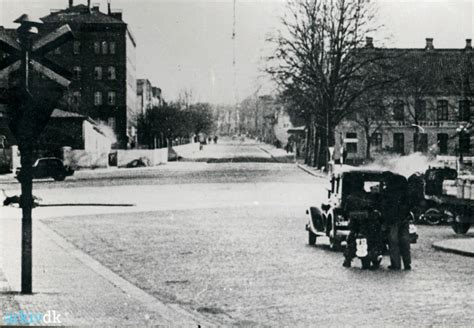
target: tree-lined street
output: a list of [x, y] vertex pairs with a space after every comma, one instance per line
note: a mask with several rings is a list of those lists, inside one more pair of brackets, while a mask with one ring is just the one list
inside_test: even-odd
[[[98, 261], [103, 270], [112, 272], [159, 301], [203, 316], [215, 324], [260, 325], [336, 325], [373, 326], [470, 325], [472, 321], [472, 259], [436, 251], [431, 246], [434, 241], [454, 237], [448, 226], [433, 227], [419, 226], [419, 243], [413, 246], [413, 270], [409, 272], [389, 272], [385, 257], [380, 271], [362, 271], [357, 261], [350, 270], [342, 267], [343, 254], [330, 251], [324, 239], [319, 240], [316, 247], [307, 246], [305, 209], [309, 205], [317, 205], [325, 198], [327, 181], [307, 174], [295, 165], [275, 162], [260, 144], [228, 140], [224, 143], [208, 145], [193, 155], [192, 161], [172, 163], [153, 169], [136, 171], [136, 176], [118, 178], [123, 172], [109, 173], [110, 177], [75, 179], [59, 183], [40, 182], [35, 185], [35, 193], [47, 203], [57, 202], [134, 203], [134, 207], [39, 207], [34, 210], [33, 217], [64, 238], [68, 244]], [[70, 292], [76, 296], [73, 303], [64, 302], [67, 308], [62, 309], [58, 299], [68, 299], [59, 282], [82, 277], [83, 269], [61, 271], [61, 256], [67, 256], [87, 267], [73, 252], [57, 252], [57, 268], [47, 267], [46, 254], [53, 255], [55, 241], [34, 246], [34, 278], [38, 285], [37, 296], [23, 299], [22, 308], [46, 311], [52, 304], [63, 314], [63, 324], [117, 322], [118, 318], [134, 313], [129, 323], [160, 324], [160, 319], [146, 308], [141, 308], [142, 301], [130, 299], [130, 305], [118, 304], [113, 306], [121, 315], [96, 308], [90, 314], [96, 318], [84, 319], [84, 310], [74, 309], [71, 304], [97, 304], [87, 292], [90, 287]], [[2, 213], [3, 259], [16, 265], [3, 267], [13, 291], [19, 287], [18, 261], [13, 261], [19, 251], [19, 240], [13, 237], [19, 230], [19, 209], [8, 208]]]

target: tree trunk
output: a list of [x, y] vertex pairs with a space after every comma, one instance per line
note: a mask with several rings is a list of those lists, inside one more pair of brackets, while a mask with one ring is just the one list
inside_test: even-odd
[[367, 128], [366, 130], [365, 128], [366, 142], [366, 156], [365, 156], [367, 160], [370, 160], [371, 156], [371, 142], [370, 133]]

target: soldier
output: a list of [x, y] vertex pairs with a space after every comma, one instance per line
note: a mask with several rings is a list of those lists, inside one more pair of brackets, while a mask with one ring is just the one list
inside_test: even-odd
[[390, 173], [386, 173], [386, 186], [383, 192], [383, 199], [382, 204], [384, 221], [388, 228], [389, 250], [391, 264], [388, 269], [395, 270], [401, 270], [401, 260], [403, 260], [404, 270], [411, 270], [410, 240], [409, 235], [409, 224], [408, 220], [409, 208], [407, 193], [407, 180], [402, 176], [397, 175]]

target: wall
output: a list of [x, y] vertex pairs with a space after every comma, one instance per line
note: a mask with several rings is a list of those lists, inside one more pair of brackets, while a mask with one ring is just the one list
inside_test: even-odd
[[[184, 158], [188, 158], [192, 157], [193, 153], [197, 151], [199, 151], [199, 143], [190, 143], [185, 145], [173, 146], [172, 149], [176, 155], [176, 156]], [[169, 160], [175, 160], [175, 158], [169, 158]], [[172, 154], [172, 152], [170, 152], [170, 157]]]
[[110, 153], [112, 141], [96, 129], [98, 128], [90, 122], [84, 119], [82, 129], [83, 127], [84, 151], [92, 153], [100, 153], [98, 154], [106, 153]]
[[102, 153], [91, 151], [82, 150], [82, 149], [77, 150], [73, 150], [69, 147], [63, 147], [63, 154], [62, 158], [65, 165], [73, 167], [74, 169], [81, 168], [107, 168], [109, 160], [109, 152], [102, 152]]

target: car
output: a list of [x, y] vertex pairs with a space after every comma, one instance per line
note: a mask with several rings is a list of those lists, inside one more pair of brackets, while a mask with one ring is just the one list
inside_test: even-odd
[[[33, 171], [33, 178], [36, 179], [52, 178], [56, 181], [63, 181], [66, 177], [74, 174], [74, 170], [70, 167], [65, 166], [62, 160], [58, 158], [50, 157], [45, 158], [40, 158], [36, 160], [32, 167]], [[16, 169], [16, 176], [18, 180], [21, 171], [21, 167]]]
[[[359, 184], [363, 184], [364, 191], [368, 198], [373, 197], [377, 197], [377, 203], [380, 203], [382, 196], [380, 192], [389, 174], [397, 175], [388, 171], [374, 170], [351, 169], [342, 172], [332, 173], [330, 180], [330, 186], [327, 190], [327, 201], [319, 206], [310, 207], [306, 212], [308, 219], [306, 226], [308, 234], [308, 244], [314, 245], [318, 237], [325, 236], [329, 238], [329, 247], [334, 250], [339, 249], [342, 244], [345, 243], [350, 231], [349, 229], [350, 215], [352, 210], [349, 205], [348, 198], [355, 192], [354, 187], [356, 180]], [[412, 223], [414, 218], [410, 211], [410, 239], [411, 243], [416, 243], [418, 236], [415, 225]]]

